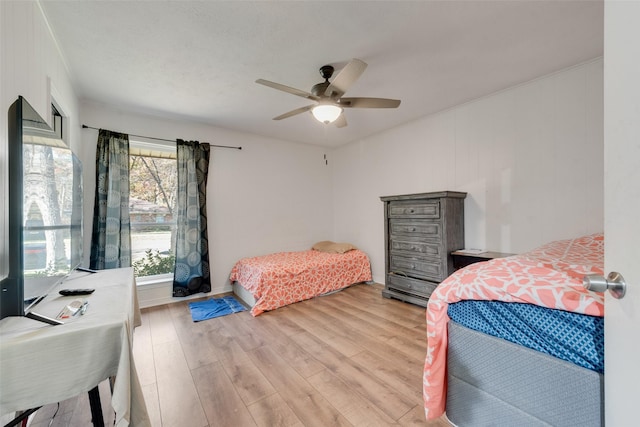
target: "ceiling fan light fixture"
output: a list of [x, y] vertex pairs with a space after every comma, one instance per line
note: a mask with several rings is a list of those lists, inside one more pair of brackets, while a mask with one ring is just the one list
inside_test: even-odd
[[350, 86], [357, 80], [367, 67], [365, 62], [354, 58], [346, 64], [334, 79], [330, 82], [334, 69], [330, 64], [320, 67], [320, 74], [325, 81], [314, 85], [310, 92], [305, 91], [259, 78], [256, 83], [260, 84], [310, 100], [314, 101], [314, 104], [307, 105], [293, 110], [273, 118], [273, 120], [280, 120], [311, 111], [315, 119], [324, 124], [335, 123], [336, 127], [342, 128], [348, 125], [342, 108], [397, 108], [400, 104], [400, 100], [383, 98], [372, 98], [356, 97], [342, 98]]
[[331, 123], [338, 119], [343, 110], [342, 108], [336, 105], [330, 104], [321, 104], [312, 108], [311, 112], [316, 119], [317, 120], [322, 123], [327, 124]]

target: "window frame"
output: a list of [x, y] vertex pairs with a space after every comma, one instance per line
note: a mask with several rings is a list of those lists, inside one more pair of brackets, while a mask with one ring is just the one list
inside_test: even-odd
[[[164, 159], [172, 159], [176, 160], [176, 170], [177, 168], [177, 155], [175, 142], [167, 141], [153, 140], [139, 136], [129, 136], [129, 157], [135, 156], [146, 157], [152, 157]], [[136, 281], [137, 285], [148, 285], [161, 283], [172, 282], [174, 273], [164, 273], [164, 274], [136, 277]]]

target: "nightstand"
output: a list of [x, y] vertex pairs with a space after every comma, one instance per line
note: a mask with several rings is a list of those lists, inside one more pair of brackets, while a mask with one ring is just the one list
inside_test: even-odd
[[484, 261], [490, 260], [496, 258], [501, 258], [511, 256], [516, 254], [508, 253], [504, 253], [488, 251], [482, 252], [458, 250], [451, 253], [454, 268], [457, 270], [471, 264]]

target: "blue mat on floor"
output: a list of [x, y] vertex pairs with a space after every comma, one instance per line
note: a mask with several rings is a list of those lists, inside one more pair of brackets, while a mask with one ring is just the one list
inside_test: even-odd
[[221, 298], [213, 298], [205, 301], [193, 302], [188, 304], [191, 311], [192, 321], [197, 322], [247, 310], [246, 308], [232, 296], [226, 296]]

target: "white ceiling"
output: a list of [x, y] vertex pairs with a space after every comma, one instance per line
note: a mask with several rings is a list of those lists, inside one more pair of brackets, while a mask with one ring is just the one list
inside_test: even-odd
[[[99, 101], [127, 111], [202, 122], [216, 126], [297, 142], [336, 146], [362, 138], [485, 95], [597, 57], [603, 54], [603, 1], [481, 1], [129, 1], [40, 1], [60, 48], [80, 99]], [[305, 99], [254, 83], [259, 77], [307, 91], [322, 80], [317, 70], [324, 64], [335, 65], [336, 73], [352, 58], [359, 58], [370, 65], [345, 95], [402, 99], [399, 109], [347, 109], [348, 126], [340, 129], [320, 124], [308, 113], [273, 122], [272, 117], [311, 103]]]

